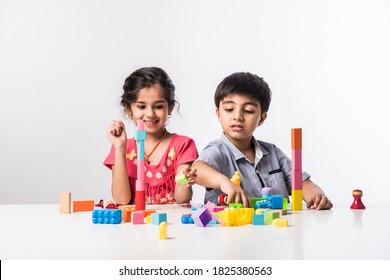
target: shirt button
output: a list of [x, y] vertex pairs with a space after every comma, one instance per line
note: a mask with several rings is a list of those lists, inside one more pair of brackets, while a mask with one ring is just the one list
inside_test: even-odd
[[259, 174], [260, 173], [259, 170], [256, 170], [256, 173]]

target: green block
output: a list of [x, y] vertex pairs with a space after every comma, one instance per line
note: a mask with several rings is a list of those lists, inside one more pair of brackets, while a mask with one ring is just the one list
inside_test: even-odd
[[183, 185], [188, 184], [188, 177], [184, 174], [179, 174], [181, 175], [177, 175], [175, 178], [175, 181], [180, 184]]
[[269, 211], [265, 212], [265, 224], [268, 225], [273, 223], [271, 222], [275, 219], [280, 217], [279, 212], [272, 211]]
[[282, 206], [283, 204], [282, 209], [284, 210], [288, 210], [288, 199], [287, 198], [283, 198], [283, 202]]
[[242, 208], [242, 203], [230, 203], [229, 206], [229, 208], [234, 208], [239, 209], [237, 208]]

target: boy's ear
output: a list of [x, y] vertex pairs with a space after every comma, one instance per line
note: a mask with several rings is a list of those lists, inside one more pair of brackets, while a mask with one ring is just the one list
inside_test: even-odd
[[267, 112], [264, 113], [263, 114], [262, 112], [261, 117], [259, 121], [258, 126], [262, 125], [265, 120], [266, 120], [267, 116]]
[[219, 108], [217, 106], [215, 110], [216, 110], [216, 115], [219, 122], [220, 122]]

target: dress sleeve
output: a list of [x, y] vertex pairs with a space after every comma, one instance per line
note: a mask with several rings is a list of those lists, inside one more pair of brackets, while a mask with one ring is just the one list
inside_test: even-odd
[[103, 164], [109, 168], [112, 169], [113, 164], [114, 166], [115, 158], [115, 148], [112, 144], [110, 151], [108, 155], [104, 161]]
[[198, 157], [199, 156], [194, 140], [190, 138], [186, 138], [179, 142], [176, 151], [176, 162], [177, 166], [178, 166], [185, 163], [191, 163], [195, 161]]

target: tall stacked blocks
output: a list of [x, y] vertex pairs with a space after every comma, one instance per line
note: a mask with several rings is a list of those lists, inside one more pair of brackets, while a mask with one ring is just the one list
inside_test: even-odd
[[291, 128], [292, 152], [292, 211], [302, 210], [302, 128]]
[[146, 132], [144, 129], [144, 124], [143, 120], [137, 120], [137, 129], [135, 132], [134, 138], [137, 144], [137, 160], [138, 158], [137, 167], [137, 176], [136, 185], [135, 202], [136, 210], [145, 210], [145, 192], [144, 169], [144, 142], [146, 138]]

